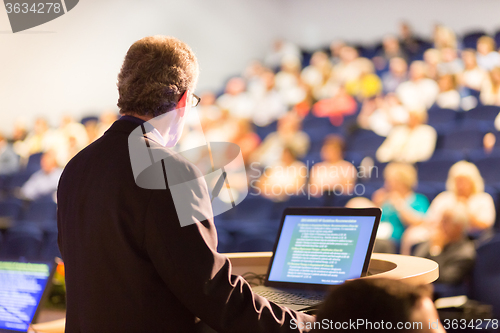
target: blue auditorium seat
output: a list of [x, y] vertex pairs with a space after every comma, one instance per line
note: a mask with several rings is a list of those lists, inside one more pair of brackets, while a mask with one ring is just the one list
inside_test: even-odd
[[499, 46], [500, 44], [500, 30], [496, 32], [494, 36], [494, 40], [495, 40], [497, 46]]
[[463, 121], [465, 125], [474, 121], [482, 122], [485, 127], [493, 127], [493, 122], [500, 112], [500, 107], [491, 105], [482, 105], [470, 110], [465, 112]]
[[8, 180], [4, 186], [4, 188], [7, 192], [11, 192], [14, 189], [18, 187], [22, 187], [26, 181], [30, 178], [31, 174], [24, 172], [20, 172], [13, 174]]
[[472, 290], [472, 297], [476, 300], [493, 306], [494, 317], [500, 318], [500, 297], [497, 296], [500, 295], [500, 265], [498, 265], [498, 255], [500, 252], [500, 236], [498, 233], [489, 241], [481, 245], [477, 249], [477, 253], [475, 266], [473, 271]]
[[455, 122], [457, 118], [457, 111], [449, 109], [433, 108], [429, 110], [428, 115], [428, 119], [427, 124], [433, 127], [434, 127], [445, 124], [451, 124]]
[[23, 206], [21, 201], [16, 199], [10, 198], [12, 199], [8, 199], [5, 201], [0, 201], [0, 217], [7, 218], [14, 220], [20, 219], [22, 216], [22, 210]]
[[[452, 150], [464, 152], [466, 153], [476, 149], [479, 149], [483, 147], [483, 139], [486, 131], [480, 128], [470, 128], [466, 126], [463, 126], [447, 133], [442, 136], [441, 145], [441, 149], [446, 150]], [[438, 151], [435, 152], [437, 155]]]
[[24, 222], [26, 223], [20, 223], [14, 226], [7, 231], [2, 247], [1, 253], [2, 257], [15, 259], [23, 257], [29, 259], [38, 259], [40, 256], [40, 251], [42, 247], [43, 239], [43, 232], [36, 224]]
[[25, 169], [24, 172], [30, 175], [41, 169], [41, 165], [40, 164], [43, 153], [36, 153], [29, 156], [27, 164]]
[[474, 161], [475, 164], [478, 168], [483, 178], [487, 184], [494, 186], [500, 186], [500, 159], [499, 155], [494, 157], [488, 157]]
[[55, 257], [61, 258], [61, 256], [58, 245], [58, 233], [57, 226], [55, 223], [50, 229], [46, 230], [42, 248], [41, 255], [41, 259], [51, 260]]
[[261, 127], [259, 126], [254, 126], [255, 133], [259, 136], [261, 140], [264, 140], [268, 134], [269, 135], [271, 133], [276, 131], [277, 129], [277, 121], [275, 121], [270, 124], [266, 126]]
[[374, 157], [377, 150], [384, 141], [385, 137], [378, 136], [378, 135], [371, 131], [365, 130], [359, 130], [351, 136], [347, 141], [347, 151], [352, 152], [356, 152], [364, 156], [369, 156]]
[[55, 202], [47, 200], [38, 200], [30, 203], [26, 213], [23, 219], [30, 221], [42, 222], [52, 220], [56, 220], [57, 216], [57, 205]]
[[447, 180], [449, 168], [457, 161], [451, 160], [436, 160], [432, 159], [425, 162], [420, 162], [417, 166], [418, 178], [419, 182], [441, 182], [443, 183]]
[[468, 48], [475, 49], [477, 48], [477, 43], [478, 39], [487, 34], [483, 31], [478, 31], [474, 32], [468, 33], [464, 35], [462, 41], [464, 49]]

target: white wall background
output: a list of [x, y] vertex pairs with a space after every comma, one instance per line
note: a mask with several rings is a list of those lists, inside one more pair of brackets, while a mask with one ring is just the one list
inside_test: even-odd
[[360, 42], [371, 42], [388, 33], [396, 33], [399, 20], [408, 20], [419, 34], [429, 36], [435, 23], [439, 22], [449, 26], [459, 33], [476, 28], [493, 31], [500, 26], [500, 1], [492, 0], [253, 0], [185, 0], [173, 1], [151, 0], [80, 0], [79, 4], [71, 11], [57, 19], [24, 32], [12, 34], [5, 9], [0, 8], [0, 131], [9, 133], [15, 120], [22, 117], [30, 124], [35, 116], [44, 115], [55, 125], [62, 114], [69, 113], [78, 117], [108, 108], [115, 108], [117, 98], [116, 78], [126, 51], [133, 42], [147, 35], [161, 34], [174, 36], [188, 43], [198, 56], [201, 72], [198, 90], [218, 89], [229, 75], [239, 73], [251, 59], [263, 57], [276, 37], [283, 37], [308, 48], [324, 45], [337, 38]]

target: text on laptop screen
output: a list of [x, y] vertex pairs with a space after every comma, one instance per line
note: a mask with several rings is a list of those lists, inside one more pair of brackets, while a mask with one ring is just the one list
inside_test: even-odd
[[50, 269], [49, 264], [12, 262], [0, 261], [0, 329], [6, 329], [16, 331], [26, 332], [32, 320], [50, 276]]
[[271, 281], [316, 284], [339, 284], [348, 279], [359, 278], [362, 272], [375, 220], [374, 216], [316, 216], [286, 215], [268, 279]]

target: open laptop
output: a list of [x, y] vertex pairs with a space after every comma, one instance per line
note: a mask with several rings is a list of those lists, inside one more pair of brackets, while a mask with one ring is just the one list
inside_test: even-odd
[[354, 279], [366, 275], [375, 240], [377, 230], [380, 220], [381, 212], [379, 208], [289, 208], [285, 209], [264, 285], [253, 288], [256, 293], [280, 305], [296, 310], [304, 310], [315, 306], [322, 302], [330, 288], [334, 285], [338, 285], [349, 279]]
[[8, 261], [0, 261], [0, 333], [27, 332], [31, 323], [35, 321], [41, 306], [48, 295], [52, 280], [57, 264], [55, 260], [50, 262], [30, 262]]

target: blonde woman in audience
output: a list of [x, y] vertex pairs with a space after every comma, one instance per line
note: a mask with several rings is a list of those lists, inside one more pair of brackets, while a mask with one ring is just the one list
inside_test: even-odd
[[421, 109], [423, 108], [428, 109], [435, 103], [439, 90], [437, 83], [433, 80], [427, 77], [427, 65], [421, 61], [414, 61], [410, 67], [410, 81], [404, 82], [397, 88], [396, 93], [403, 105], [410, 109]]
[[305, 164], [296, 159], [296, 155], [292, 147], [286, 146], [283, 150], [279, 161], [271, 166], [264, 169], [264, 171], [257, 183], [261, 195], [270, 199], [278, 201], [286, 200], [286, 198], [292, 195], [299, 195], [305, 186], [307, 177], [307, 168]]
[[373, 194], [372, 199], [373, 203], [382, 209], [381, 225], [379, 229], [385, 233], [384, 238], [389, 239], [395, 243], [399, 244], [404, 231], [407, 227], [420, 224], [429, 206], [429, 201], [423, 194], [415, 193], [414, 190], [417, 184], [417, 170], [410, 164], [393, 162], [387, 165], [384, 170], [384, 187], [378, 190]]
[[441, 25], [436, 25], [434, 31], [434, 47], [440, 50], [444, 48], [448, 48], [457, 49], [457, 40], [456, 35], [453, 30], [448, 27]]
[[427, 77], [434, 80], [438, 77], [438, 67], [441, 62], [441, 52], [436, 49], [432, 48], [426, 50], [423, 55], [424, 61], [427, 66], [426, 71]]
[[476, 234], [481, 231], [492, 227], [495, 221], [496, 213], [494, 202], [491, 196], [484, 191], [484, 182], [477, 167], [472, 163], [465, 161], [461, 161], [456, 163], [450, 168], [446, 185], [446, 190], [438, 195], [432, 202], [425, 218], [418, 224], [411, 228], [408, 228], [403, 237], [401, 250], [403, 254], [409, 254], [411, 247], [415, 244], [428, 240], [433, 234], [446, 211], [462, 205], [467, 215], [467, 225], [466, 229], [469, 234]]
[[441, 108], [451, 109], [456, 111], [459, 110], [461, 102], [461, 97], [459, 93], [456, 89], [456, 81], [454, 75], [450, 74], [443, 74], [438, 79], [438, 84], [440, 91], [437, 97], [436, 104]]
[[420, 111], [410, 111], [408, 125], [402, 125], [394, 127], [389, 134], [386, 139], [378, 149], [376, 153], [377, 159], [381, 162], [388, 162], [393, 161], [411, 163], [419, 162], [428, 160], [434, 152], [437, 138], [437, 134], [434, 128], [426, 124], [427, 116], [427, 112], [422, 110]]
[[490, 71], [488, 79], [484, 81], [481, 91], [480, 98], [481, 102], [486, 105], [493, 105], [500, 106], [500, 67], [495, 67]]
[[324, 87], [327, 84], [331, 74], [332, 66], [326, 53], [321, 51], [318, 51], [313, 54], [310, 61], [310, 65], [303, 69], [300, 76], [302, 81], [308, 86], [312, 95], [315, 99], [319, 99], [325, 96]]
[[344, 159], [345, 142], [340, 136], [331, 134], [327, 136], [322, 147], [321, 152], [322, 162], [313, 165], [310, 176], [309, 187], [313, 196], [320, 196], [326, 191], [345, 194], [352, 194], [357, 176], [357, 170], [352, 164]]
[[484, 83], [488, 78], [488, 72], [478, 66], [476, 56], [475, 50], [471, 49], [467, 49], [462, 52], [462, 58], [464, 65], [464, 70], [459, 76], [460, 84], [468, 88], [476, 91], [480, 91]]
[[489, 71], [496, 67], [500, 66], [500, 54], [496, 50], [496, 44], [494, 39], [488, 36], [483, 36], [477, 40], [477, 61], [479, 66], [485, 70]]

